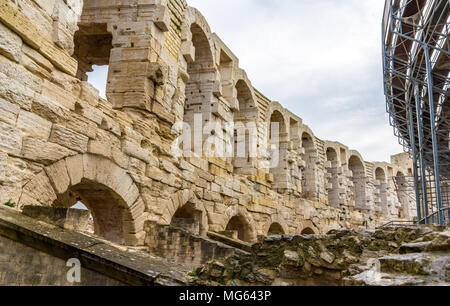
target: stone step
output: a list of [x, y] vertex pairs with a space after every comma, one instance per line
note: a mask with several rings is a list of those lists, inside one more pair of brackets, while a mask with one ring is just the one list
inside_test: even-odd
[[379, 259], [380, 263], [380, 269], [382, 273], [400, 273], [414, 275], [429, 275], [433, 272], [431, 270], [431, 266], [433, 259], [430, 255], [427, 255], [419, 253], [411, 253], [413, 254], [408, 254], [392, 255], [383, 257]]
[[408, 275], [400, 275], [396, 274], [382, 273], [370, 270], [351, 277], [343, 278], [343, 286], [423, 286], [428, 284], [425, 279], [414, 276]]
[[402, 244], [399, 251], [402, 254], [418, 253], [423, 252], [430, 246], [432, 242], [430, 241], [426, 241], [428, 242], [415, 242]]

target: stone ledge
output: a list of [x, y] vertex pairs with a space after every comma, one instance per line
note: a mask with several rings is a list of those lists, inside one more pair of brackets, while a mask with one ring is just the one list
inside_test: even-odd
[[128, 285], [139, 286], [171, 286], [186, 285], [188, 281], [185, 277], [190, 270], [186, 267], [167, 262], [162, 259], [158, 259], [144, 253], [125, 251], [112, 246], [99, 239], [86, 236], [78, 233], [40, 222], [24, 215], [14, 209], [0, 206], [0, 235], [53, 256], [66, 260], [70, 258], [77, 258], [81, 261], [82, 267], [110, 277]]

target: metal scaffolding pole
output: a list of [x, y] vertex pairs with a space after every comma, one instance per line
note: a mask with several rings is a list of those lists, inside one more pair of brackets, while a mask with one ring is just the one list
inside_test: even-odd
[[417, 121], [417, 125], [419, 145], [419, 163], [421, 171], [421, 180], [422, 202], [422, 207], [424, 211], [425, 223], [428, 223], [427, 215], [428, 211], [428, 202], [426, 190], [426, 173], [424, 163], [423, 139], [422, 115], [421, 105], [421, 101], [419, 95], [419, 88], [417, 84], [415, 84], [415, 97], [416, 103]]
[[438, 214], [438, 221], [440, 225], [444, 225], [442, 215], [442, 202], [440, 180], [439, 159], [437, 138], [436, 131], [435, 113], [434, 108], [433, 86], [432, 69], [430, 59], [429, 49], [427, 45], [421, 45], [424, 49], [425, 53], [425, 57], [427, 72], [427, 81], [429, 102], [430, 114], [431, 131], [433, 152], [434, 165], [434, 173], [435, 183]]
[[413, 105], [409, 104], [408, 111], [408, 116], [409, 118], [408, 122], [409, 132], [411, 140], [412, 154], [413, 163], [414, 181], [416, 200], [418, 219], [419, 223], [422, 218], [420, 200], [420, 196], [418, 180], [417, 156], [417, 151], [415, 142], [414, 127], [414, 122], [413, 117], [412, 106]]

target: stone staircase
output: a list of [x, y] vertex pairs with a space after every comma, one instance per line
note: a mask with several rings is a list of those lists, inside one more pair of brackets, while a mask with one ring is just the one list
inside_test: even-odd
[[355, 274], [344, 279], [344, 284], [350, 286], [446, 286], [450, 285], [450, 230], [448, 230], [439, 233], [433, 232], [415, 241], [402, 244], [399, 249], [399, 254], [391, 254], [377, 258], [371, 258], [361, 265], [355, 265], [351, 269]]

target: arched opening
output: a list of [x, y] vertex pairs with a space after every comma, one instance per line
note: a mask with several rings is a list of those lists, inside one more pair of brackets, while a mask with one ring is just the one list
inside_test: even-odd
[[240, 174], [250, 174], [254, 167], [257, 155], [257, 128], [256, 121], [257, 123], [258, 111], [251, 90], [245, 81], [240, 80], [236, 83], [237, 97], [239, 105], [239, 110], [234, 113], [234, 157], [233, 162], [236, 172]]
[[89, 217], [85, 229], [81, 231], [88, 233], [89, 234], [95, 234], [95, 230], [93, 217], [92, 214], [85, 204], [82, 203], [82, 202], [78, 202], [73, 206], [70, 208], [75, 209], [86, 211], [90, 212], [89, 213]]
[[270, 227], [268, 232], [268, 236], [279, 235], [284, 235], [285, 233], [282, 227], [279, 223], [273, 223]]
[[376, 193], [375, 202], [377, 211], [387, 212], [387, 184], [385, 171], [381, 168], [377, 168], [375, 172], [375, 176], [376, 180], [375, 185]]
[[313, 199], [318, 197], [318, 194], [316, 184], [316, 171], [317, 153], [312, 136], [307, 133], [302, 133], [302, 147], [304, 151], [303, 159], [305, 163], [305, 167], [303, 171], [302, 179], [303, 193], [303, 197], [309, 199]]
[[301, 235], [313, 235], [316, 233], [309, 227], [307, 227], [303, 229], [301, 233]]
[[288, 156], [288, 148], [287, 129], [284, 117], [279, 111], [274, 111], [270, 118], [269, 141], [269, 146], [271, 154], [271, 162], [270, 173], [273, 174], [274, 179], [273, 188], [280, 189], [287, 189], [289, 181], [287, 160]]
[[87, 179], [82, 179], [81, 183], [72, 186], [64, 193], [59, 195], [52, 206], [59, 207], [70, 208], [76, 206], [81, 207], [81, 205], [85, 206], [91, 213], [92, 217], [94, 234], [98, 236], [110, 241], [121, 244], [125, 243], [124, 235], [126, 223], [131, 220], [125, 201], [116, 192], [104, 185]]
[[235, 216], [230, 219], [230, 220], [226, 228], [226, 232], [231, 232], [231, 236], [245, 242], [251, 242], [251, 230], [249, 225], [243, 216]]
[[350, 157], [348, 164], [349, 169], [352, 173], [350, 178], [353, 185], [350, 188], [351, 194], [351, 198], [353, 201], [355, 207], [361, 209], [366, 209], [366, 189], [365, 191], [366, 183], [365, 170], [362, 160], [357, 156], [354, 155]]
[[187, 203], [187, 204], [177, 210], [172, 218], [171, 223], [172, 226], [181, 228], [185, 230], [194, 235], [200, 235], [202, 218], [202, 212], [195, 209], [191, 203]]
[[409, 197], [407, 192], [408, 188], [408, 185], [407, 180], [403, 172], [399, 171], [398, 171], [395, 178], [396, 185], [396, 189], [398, 201], [400, 205], [398, 209], [398, 216], [400, 219], [409, 218], [409, 211], [408, 207], [409, 203]]
[[328, 148], [326, 152], [327, 161], [326, 174], [326, 181], [327, 183], [326, 188], [328, 192], [328, 197], [329, 205], [333, 207], [337, 207], [340, 205], [339, 182], [339, 161], [338, 156], [336, 150], [332, 148]]
[[[213, 57], [208, 38], [200, 26], [194, 23], [190, 28], [192, 35], [192, 42], [195, 49], [195, 57], [193, 61], [189, 63], [187, 71], [189, 79], [186, 85], [185, 92], [184, 121], [191, 127], [191, 150], [201, 155], [204, 139], [211, 135], [203, 135], [203, 128], [207, 123], [212, 123], [215, 121], [214, 109], [218, 106], [218, 101], [214, 94], [214, 86], [212, 86], [212, 81], [216, 80], [218, 72], [214, 65]], [[198, 135], [202, 135], [201, 141], [193, 136]], [[197, 131], [194, 129], [201, 129], [202, 131]]]
[[[73, 56], [78, 60], [78, 68], [77, 77], [83, 81], [88, 81], [88, 76], [88, 72], [92, 76], [89, 80], [100, 92], [102, 96], [105, 96], [107, 73], [108, 75], [108, 68], [112, 46], [112, 34], [107, 31], [107, 24], [88, 24], [90, 25], [78, 24], [78, 30], [74, 36], [74, 43], [75, 47]], [[95, 75], [92, 75], [95, 69]]]

